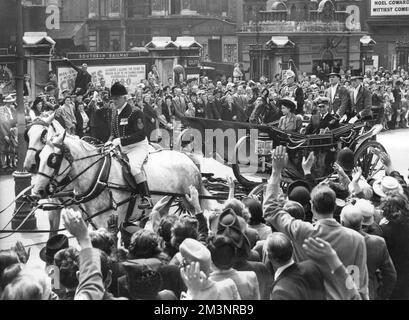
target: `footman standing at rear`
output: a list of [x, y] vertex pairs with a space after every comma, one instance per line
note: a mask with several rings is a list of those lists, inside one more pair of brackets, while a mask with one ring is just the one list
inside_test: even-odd
[[142, 199], [137, 208], [144, 209], [152, 208], [152, 203], [148, 186], [145, 175], [142, 171], [143, 164], [149, 152], [149, 145], [145, 130], [144, 115], [141, 111], [133, 107], [127, 103], [127, 90], [123, 85], [118, 82], [111, 87], [111, 94], [115, 110], [112, 118], [111, 131], [111, 136], [107, 144], [111, 144], [121, 147], [122, 152], [128, 156], [132, 175], [133, 175], [137, 184]]

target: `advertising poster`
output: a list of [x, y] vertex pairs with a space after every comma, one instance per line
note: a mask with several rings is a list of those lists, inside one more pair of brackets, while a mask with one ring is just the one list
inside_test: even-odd
[[371, 16], [396, 16], [409, 15], [409, 0], [371, 0]]
[[[116, 82], [120, 82], [127, 87], [129, 92], [134, 92], [137, 86], [145, 77], [146, 72], [145, 65], [113, 65], [109, 66], [88, 66], [88, 71], [92, 77], [92, 82], [95, 84], [99, 83], [101, 78], [105, 79], [107, 88]], [[58, 68], [58, 82], [60, 93], [67, 89], [73, 92], [77, 72], [73, 69], [69, 67]]]

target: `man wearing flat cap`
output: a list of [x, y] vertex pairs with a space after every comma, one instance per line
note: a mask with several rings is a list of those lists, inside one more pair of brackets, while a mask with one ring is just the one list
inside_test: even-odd
[[91, 75], [87, 72], [88, 65], [85, 63], [82, 64], [81, 68], [75, 65], [67, 58], [63, 58], [63, 60], [67, 62], [71, 67], [77, 71], [77, 75], [75, 80], [75, 84], [74, 88], [73, 93], [78, 94], [84, 95], [87, 91], [88, 89], [89, 83], [91, 83]]
[[133, 107], [127, 103], [127, 90], [123, 85], [118, 82], [111, 87], [111, 95], [114, 107], [115, 108], [111, 126], [111, 136], [108, 143], [121, 147], [122, 152], [128, 156], [132, 174], [134, 177], [142, 198], [138, 208], [143, 209], [152, 208], [152, 202], [148, 186], [145, 175], [142, 171], [142, 166], [149, 152], [149, 145], [145, 128], [144, 116], [143, 112]]
[[329, 103], [330, 113], [336, 117], [340, 119], [346, 120], [346, 116], [350, 111], [351, 103], [351, 99], [347, 89], [342, 85], [340, 83], [341, 79], [341, 75], [338, 73], [330, 73], [329, 75], [330, 87], [326, 91], [325, 95], [329, 98]]

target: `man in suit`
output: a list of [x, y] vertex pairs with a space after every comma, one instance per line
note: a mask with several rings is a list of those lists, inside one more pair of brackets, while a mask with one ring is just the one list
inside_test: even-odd
[[294, 262], [293, 257], [293, 246], [288, 237], [284, 234], [276, 231], [267, 238], [263, 251], [266, 251], [269, 263], [273, 266], [275, 273], [270, 298], [273, 300], [327, 300], [325, 285], [324, 284], [326, 279], [338, 286], [340, 294], [338, 299], [347, 300], [360, 300], [359, 294], [344, 266], [334, 250], [329, 243], [319, 238], [308, 238], [304, 243], [303, 247], [310, 259], [299, 263]]
[[84, 95], [87, 92], [88, 88], [90, 82], [91, 84], [92, 79], [91, 75], [87, 72], [88, 65], [84, 63], [79, 69], [79, 67], [74, 65], [68, 58], [63, 58], [63, 60], [67, 62], [71, 67], [77, 71], [77, 75], [75, 81], [75, 85], [74, 89], [72, 93]]
[[350, 95], [352, 103], [351, 106], [351, 110], [350, 119], [349, 123], [354, 123], [364, 117], [367, 117], [372, 115], [371, 109], [372, 105], [372, 95], [369, 90], [365, 88], [362, 84], [363, 78], [362, 76], [351, 76], [351, 82], [352, 90]]
[[[341, 221], [342, 225], [358, 232], [365, 238], [367, 253], [367, 264], [369, 276], [369, 296], [371, 300], [384, 300], [389, 298], [393, 291], [397, 278], [396, 271], [388, 251], [385, 240], [381, 237], [374, 235], [369, 235], [362, 230], [363, 214], [359, 207], [351, 205], [344, 207], [341, 213]], [[368, 202], [367, 206], [374, 211], [375, 209], [369, 201], [365, 200], [360, 200]]]
[[320, 122], [319, 129], [322, 130], [328, 129], [332, 130], [334, 123], [333, 119], [334, 120], [333, 116], [330, 112], [330, 108], [329, 103], [330, 103], [330, 99], [326, 97], [320, 97], [316, 100], [320, 113]]
[[112, 119], [111, 132], [111, 136], [108, 143], [112, 143], [115, 146], [121, 146], [122, 152], [128, 155], [132, 175], [133, 175], [142, 199], [138, 207], [140, 209], [147, 209], [153, 207], [146, 177], [142, 170], [143, 164], [149, 152], [149, 145], [146, 132], [145, 119], [144, 113], [138, 109], [131, 107], [127, 102], [127, 90], [123, 85], [118, 82], [111, 87], [111, 95], [115, 110]]
[[341, 76], [337, 72], [329, 74], [330, 87], [326, 91], [326, 97], [330, 98], [329, 102], [330, 112], [337, 117], [341, 119], [346, 114], [350, 113], [350, 109], [351, 105], [350, 95], [348, 91], [344, 86], [340, 84]]
[[175, 113], [175, 117], [179, 120], [181, 120], [183, 118], [187, 108], [187, 104], [182, 94], [182, 89], [178, 88], [176, 88], [175, 91], [175, 96], [173, 99], [173, 105]]
[[[264, 214], [266, 221], [278, 231], [287, 235], [294, 244], [294, 255], [297, 262], [303, 261], [309, 259], [302, 247], [305, 240], [310, 237], [318, 237], [330, 243], [333, 248], [346, 268], [354, 272], [356, 281], [359, 285], [359, 291], [363, 299], [368, 299], [368, 272], [366, 263], [367, 257], [366, 248], [364, 237], [357, 232], [341, 226], [333, 217], [336, 206], [336, 196], [334, 191], [326, 184], [321, 184], [315, 187], [311, 193], [311, 210], [313, 214], [313, 219], [317, 221], [314, 225], [304, 221], [294, 219], [288, 212], [283, 209], [283, 193], [280, 187], [282, 169], [287, 166], [288, 160], [288, 155], [285, 147], [279, 145], [273, 152], [272, 172], [271, 177], [267, 185], [266, 196], [264, 202]], [[338, 286], [326, 280], [325, 285], [327, 292], [327, 298], [332, 299], [336, 299]]]

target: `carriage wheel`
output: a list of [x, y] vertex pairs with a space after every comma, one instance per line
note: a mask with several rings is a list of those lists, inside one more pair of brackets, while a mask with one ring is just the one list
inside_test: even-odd
[[372, 140], [368, 140], [359, 147], [354, 156], [354, 160], [355, 166], [361, 167], [363, 175], [367, 180], [373, 178], [383, 169], [383, 165], [379, 156], [376, 155], [376, 153], [371, 152], [371, 148], [375, 149], [380, 152], [385, 152], [386, 154], [386, 149], [379, 142]]
[[[269, 178], [271, 171], [271, 156], [261, 157], [257, 157], [257, 159], [251, 159], [249, 158], [255, 154], [254, 150], [251, 150], [250, 137], [248, 136], [240, 138], [236, 145], [234, 151], [235, 158], [232, 164], [232, 169], [235, 176], [238, 182], [248, 189], [252, 189], [256, 187], [261, 183], [265, 181]], [[257, 165], [254, 163], [251, 162], [257, 162]]]
[[[252, 190], [248, 195], [248, 197], [258, 199], [263, 205], [264, 199], [264, 195], [267, 184], [268, 183], [261, 183]], [[284, 193], [286, 193], [288, 187], [294, 180], [289, 177], [283, 172], [283, 173], [280, 186]]]

